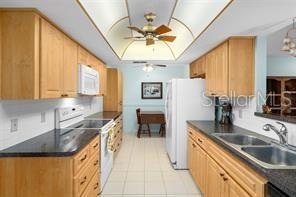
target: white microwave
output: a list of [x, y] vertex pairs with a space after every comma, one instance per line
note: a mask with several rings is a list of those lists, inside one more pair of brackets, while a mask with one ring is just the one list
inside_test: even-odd
[[98, 71], [86, 65], [80, 64], [78, 66], [78, 92], [79, 94], [88, 95], [95, 95], [99, 93], [99, 75]]

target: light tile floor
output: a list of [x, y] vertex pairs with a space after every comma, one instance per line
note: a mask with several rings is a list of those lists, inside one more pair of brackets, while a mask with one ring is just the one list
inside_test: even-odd
[[194, 183], [188, 171], [189, 170], [175, 170], [171, 167], [165, 148], [165, 138], [161, 138], [157, 136], [151, 138], [144, 136], [138, 139], [135, 134], [125, 134], [122, 146], [114, 162], [114, 166], [112, 171], [104, 188], [101, 196], [104, 197], [169, 197], [202, 197], [201, 193]]

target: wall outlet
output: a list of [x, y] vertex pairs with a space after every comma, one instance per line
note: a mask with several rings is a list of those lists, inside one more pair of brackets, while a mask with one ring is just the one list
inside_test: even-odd
[[18, 129], [18, 119], [11, 119], [11, 126], [10, 131], [12, 132], [16, 132]]
[[242, 119], [243, 117], [243, 110], [241, 109], [239, 109], [239, 118]]
[[46, 113], [45, 112], [41, 112], [41, 123], [45, 123], [46, 121]]

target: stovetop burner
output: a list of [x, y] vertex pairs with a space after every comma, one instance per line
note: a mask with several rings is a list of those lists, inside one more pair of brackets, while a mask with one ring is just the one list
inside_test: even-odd
[[102, 128], [110, 122], [112, 120], [83, 120], [79, 122], [69, 126], [66, 128], [76, 128], [80, 129], [78, 128], [85, 129], [100, 129]]

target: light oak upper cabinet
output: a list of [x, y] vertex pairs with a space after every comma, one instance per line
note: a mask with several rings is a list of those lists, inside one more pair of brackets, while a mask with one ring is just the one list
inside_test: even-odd
[[122, 111], [123, 95], [122, 95], [123, 90], [122, 75], [121, 71], [115, 68], [108, 68], [107, 71], [107, 76], [108, 80], [107, 87], [107, 94], [104, 99], [104, 111]]
[[202, 57], [194, 61], [190, 64], [190, 78], [204, 78], [205, 76], [206, 68], [206, 64], [205, 60], [206, 62], [205, 56], [202, 56]]
[[68, 97], [75, 97], [77, 96], [77, 92], [78, 86], [77, 88], [78, 76], [78, 72], [77, 53], [78, 45], [72, 40], [66, 36], [64, 36], [63, 45], [64, 54], [63, 63], [63, 96]]
[[1, 15], [1, 54], [1, 99], [39, 99], [39, 44], [40, 38], [39, 25], [39, 16], [32, 12], [2, 11], [0, 11]]
[[236, 97], [240, 95], [248, 96], [254, 94], [254, 38], [250, 37], [234, 37], [229, 39], [212, 50], [206, 55], [206, 94], [209, 96], [225, 96]]
[[64, 62], [63, 55], [63, 34], [49, 23], [43, 19], [41, 19], [41, 58], [40, 79], [41, 83], [40, 84], [40, 98], [60, 98], [63, 94], [63, 66]]
[[86, 65], [90, 64], [89, 63], [89, 54], [83, 47], [79, 46], [78, 49], [78, 63]]
[[107, 94], [107, 68], [105, 64], [104, 66], [104, 63], [100, 61], [98, 61], [98, 69], [100, 76], [99, 75], [100, 79], [100, 92], [99, 94], [106, 96]]

